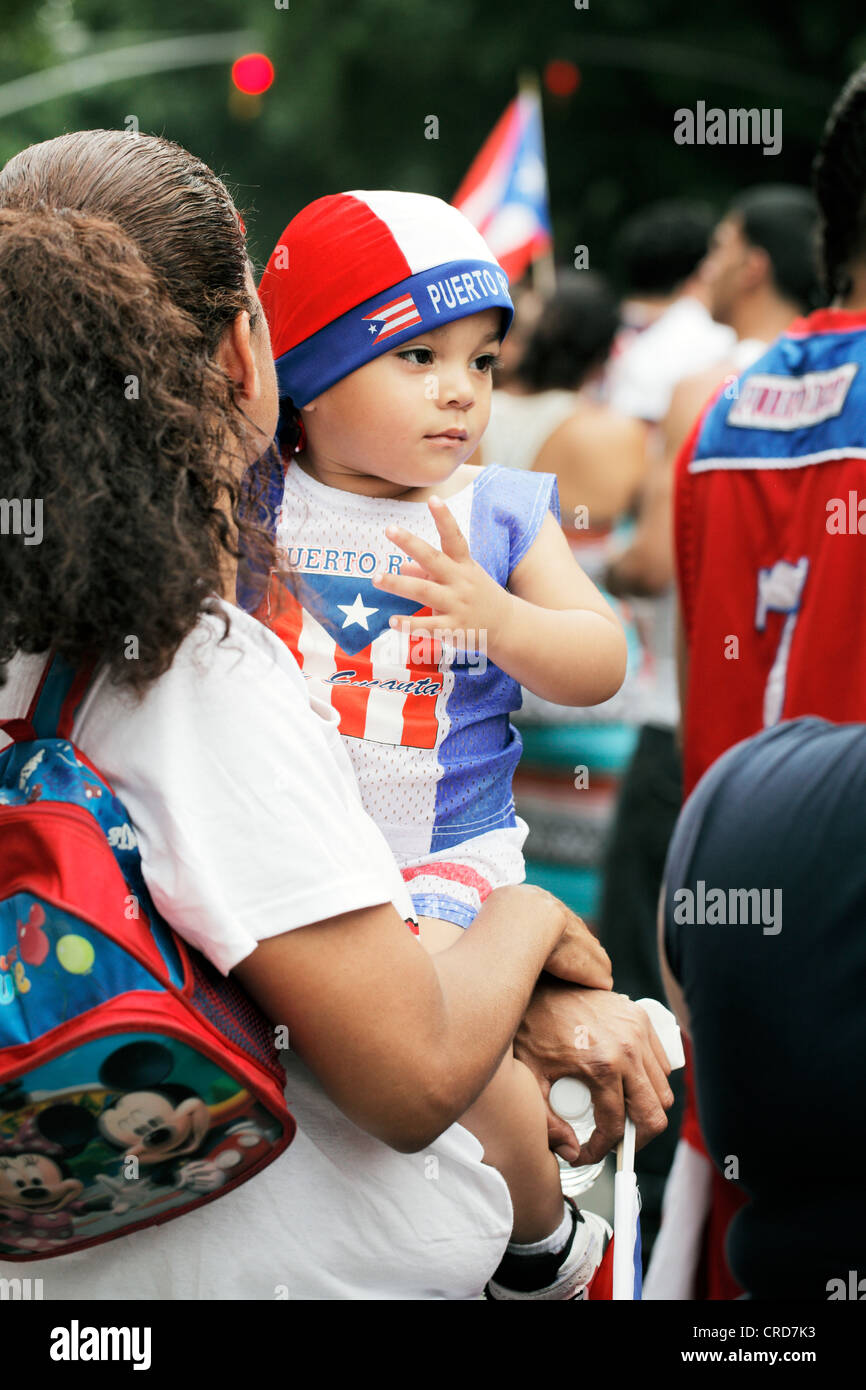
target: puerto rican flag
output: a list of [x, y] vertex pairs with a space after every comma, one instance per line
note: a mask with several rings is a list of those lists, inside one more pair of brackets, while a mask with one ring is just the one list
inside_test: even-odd
[[540, 95], [533, 91], [524, 91], [510, 103], [475, 159], [452, 201], [482, 234], [511, 282], [518, 281], [529, 265], [552, 246]]
[[433, 638], [419, 646], [388, 626], [392, 614], [428, 616], [432, 610], [379, 590], [364, 576], [294, 572], [294, 593], [274, 576], [264, 605], [257, 615], [288, 645], [307, 679], [326, 686], [329, 701], [340, 714], [340, 732], [345, 736], [396, 746], [434, 749], [438, 743], [443, 702], [454, 680], [440, 642]]
[[[639, 1212], [639, 1196], [634, 1185], [634, 1175], [617, 1174], [617, 1179], [630, 1175], [632, 1187], [626, 1199], [625, 1220], [620, 1210], [615, 1216], [615, 1231], [608, 1244], [601, 1262], [586, 1291], [587, 1301], [640, 1301], [642, 1297], [642, 1254]], [[621, 1205], [622, 1197], [617, 1193], [617, 1206]]]
[[632, 1251], [631, 1266], [632, 1276], [622, 1292], [614, 1292], [614, 1266], [616, 1258], [616, 1235], [611, 1238], [600, 1265], [587, 1289], [586, 1297], [588, 1301], [640, 1301], [642, 1293], [642, 1259], [639, 1217], [637, 1217], [634, 1232], [629, 1232], [626, 1238]]
[[371, 321], [371, 335], [375, 334], [377, 341], [381, 341], [411, 326], [422, 322], [422, 318], [411, 294], [404, 294], [391, 300], [374, 311], [363, 316], [365, 321]]

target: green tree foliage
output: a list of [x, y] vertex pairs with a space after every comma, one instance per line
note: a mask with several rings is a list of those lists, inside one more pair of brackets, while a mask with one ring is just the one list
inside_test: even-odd
[[[134, 114], [142, 130], [168, 135], [200, 155], [227, 179], [248, 222], [253, 253], [261, 262], [294, 212], [312, 198], [337, 189], [403, 187], [451, 197], [479, 147], [515, 90], [517, 74], [526, 68], [541, 73], [552, 59], [570, 60], [581, 71], [578, 90], [566, 98], [545, 93], [545, 126], [557, 255], [568, 263], [576, 243], [588, 245], [591, 266], [605, 268], [611, 236], [627, 213], [656, 197], [700, 196], [720, 206], [740, 187], [767, 181], [805, 182], [826, 109], [847, 73], [866, 57], [866, 23], [859, 5], [843, 0], [819, 6], [807, 0], [695, 5], [693, 0], [590, 0], [583, 10], [565, 0], [320, 0], [219, 0], [200, 3], [158, 0], [0, 0], [0, 85], [89, 56], [136, 44], [200, 34], [244, 32], [276, 65], [275, 86], [256, 102], [232, 98], [228, 61], [118, 79], [0, 115], [0, 160], [24, 145], [76, 127], [121, 127]], [[760, 146], [678, 146], [673, 139], [674, 111], [703, 99], [708, 106], [781, 108], [784, 144], [778, 157], [764, 157]], [[438, 139], [425, 138], [429, 115], [438, 117]]]

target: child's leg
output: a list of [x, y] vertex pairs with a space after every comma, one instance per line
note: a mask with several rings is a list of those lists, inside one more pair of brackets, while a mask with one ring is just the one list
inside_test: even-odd
[[[610, 1227], [593, 1213], [581, 1213], [570, 1198], [566, 1205], [561, 1191], [558, 1163], [548, 1147], [545, 1109], [542, 1095], [530, 1071], [508, 1052], [490, 1083], [460, 1121], [484, 1144], [484, 1161], [500, 1171], [509, 1187], [514, 1215], [512, 1239], [487, 1288], [488, 1297], [498, 1300], [583, 1298], [601, 1260]], [[422, 916], [418, 918], [422, 943], [431, 954], [448, 949], [461, 937], [463, 927]]]
[[[509, 1052], [481, 1095], [459, 1121], [484, 1145], [484, 1161], [501, 1172], [509, 1188], [514, 1212], [513, 1242], [532, 1243], [544, 1239], [560, 1225], [563, 1215], [563, 1201], [557, 1160], [548, 1147], [545, 1108], [541, 1092], [530, 1071]], [[421, 916], [419, 923], [422, 943], [431, 955], [446, 949], [459, 940], [464, 929], [451, 923]]]
[[557, 1160], [548, 1147], [545, 1107], [539, 1087], [528, 1068], [509, 1053], [484, 1091], [460, 1122], [476, 1136], [484, 1147], [484, 1161], [500, 1171], [509, 1187], [514, 1213], [512, 1241], [516, 1243], [532, 1243], [543, 1239], [557, 1229], [563, 1217], [563, 1198]]

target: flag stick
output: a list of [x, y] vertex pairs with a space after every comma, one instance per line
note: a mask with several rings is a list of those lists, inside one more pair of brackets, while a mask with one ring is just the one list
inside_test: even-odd
[[[614, 1182], [614, 1245], [611, 1300], [633, 1301], [635, 1296], [635, 1239], [639, 1214], [639, 1196], [634, 1168], [636, 1131], [633, 1121], [626, 1117], [623, 1138], [617, 1149], [617, 1170]], [[678, 1026], [674, 1015], [657, 1000], [643, 999], [636, 1002], [645, 1011], [665, 1051], [670, 1068], [675, 1069], [683, 1066], [685, 1060]]]
[[[530, 263], [531, 286], [534, 291], [545, 298], [553, 294], [556, 287], [556, 275], [553, 243], [551, 237], [551, 244]], [[542, 157], [547, 184], [547, 159], [544, 141], [543, 120], [543, 110], [540, 84], [536, 72], [527, 69], [521, 72], [518, 79], [518, 94], [534, 98], [537, 102], [542, 118], [540, 123], [541, 129]], [[548, 209], [550, 207], [549, 185], [546, 189]]]
[[634, 1165], [635, 1143], [635, 1128], [632, 1121], [626, 1117], [623, 1139], [617, 1147], [617, 1170], [614, 1181], [614, 1238], [612, 1285], [612, 1301], [633, 1301], [635, 1284], [635, 1247], [634, 1234], [638, 1217], [638, 1193]]

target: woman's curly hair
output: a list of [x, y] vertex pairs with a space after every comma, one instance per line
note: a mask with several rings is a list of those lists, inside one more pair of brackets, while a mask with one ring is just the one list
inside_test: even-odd
[[830, 112], [813, 165], [813, 185], [821, 216], [822, 268], [825, 287], [831, 297], [847, 295], [851, 286], [850, 264], [854, 260], [862, 260], [866, 251], [866, 65], [862, 65], [849, 79]]
[[18, 652], [53, 650], [73, 663], [104, 662], [118, 681], [139, 691], [165, 672], [202, 611], [215, 611], [231, 557], [242, 555], [252, 572], [266, 575], [273, 560], [271, 536], [261, 526], [263, 485], [244, 479], [250, 437], [230, 379], [213, 358], [223, 333], [240, 311], [258, 312], [248, 288], [244, 233], [228, 191], [212, 171], [180, 147], [161, 138], [115, 131], [83, 131], [32, 146], [13, 158], [0, 173], [0, 472], [7, 524], [17, 502], [32, 518], [41, 506], [41, 537], [0, 534], [0, 664]]

